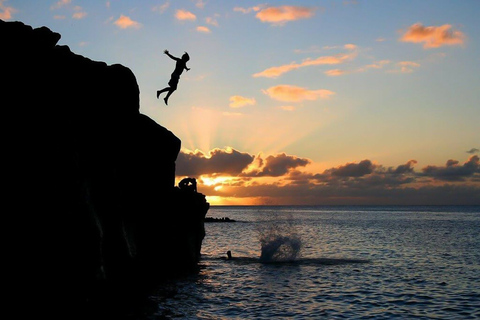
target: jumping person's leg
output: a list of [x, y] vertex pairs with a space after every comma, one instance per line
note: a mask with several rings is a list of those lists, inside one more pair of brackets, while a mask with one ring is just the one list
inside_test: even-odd
[[158, 99], [160, 94], [169, 90], [170, 90], [170, 87], [167, 87], [161, 90], [157, 91], [157, 99]]
[[165, 98], [164, 99], [166, 105], [168, 105], [168, 100], [171, 95], [175, 90], [176, 89], [171, 88], [170, 89], [167, 94]]

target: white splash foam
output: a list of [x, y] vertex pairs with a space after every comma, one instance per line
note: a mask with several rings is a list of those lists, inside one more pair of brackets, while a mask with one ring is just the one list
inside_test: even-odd
[[293, 219], [284, 220], [271, 219], [264, 230], [259, 230], [259, 238], [261, 246], [261, 250], [260, 261], [265, 263], [274, 262], [282, 262], [293, 261], [300, 256], [302, 246], [302, 242], [292, 223]]

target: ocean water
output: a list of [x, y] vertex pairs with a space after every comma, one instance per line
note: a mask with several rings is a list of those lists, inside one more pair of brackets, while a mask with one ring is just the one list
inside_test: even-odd
[[[207, 223], [199, 272], [164, 285], [151, 298], [155, 307], [150, 319], [397, 319], [480, 319], [480, 206], [473, 206], [331, 207], [308, 206], [302, 207], [283, 207], [212, 207], [206, 216], [219, 218], [226, 217], [237, 221], [230, 223]], [[232, 260], [226, 259], [228, 249], [232, 254]]]

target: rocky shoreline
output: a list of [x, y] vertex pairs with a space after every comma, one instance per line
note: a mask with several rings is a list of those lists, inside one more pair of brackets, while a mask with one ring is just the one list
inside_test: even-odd
[[211, 217], [205, 217], [204, 222], [236, 222], [236, 220], [228, 218], [228, 217], [217, 218]]

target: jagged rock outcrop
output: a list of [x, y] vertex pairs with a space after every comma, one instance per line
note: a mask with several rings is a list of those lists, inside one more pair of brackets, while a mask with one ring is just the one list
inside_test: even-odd
[[96, 295], [101, 287], [133, 288], [178, 271], [190, 270], [196, 266], [204, 233], [203, 220], [209, 206], [202, 194], [174, 187], [176, 157], [182, 144], [174, 134], [139, 112], [139, 87], [131, 70], [119, 64], [109, 65], [72, 53], [68, 47], [56, 45], [61, 36], [45, 27], [34, 29], [20, 22], [5, 22], [0, 20], [2, 97], [5, 163], [8, 213], [10, 242], [7, 263], [15, 276], [20, 292], [29, 286], [41, 289], [42, 305], [48, 308], [49, 304], [83, 307], [86, 301]]

